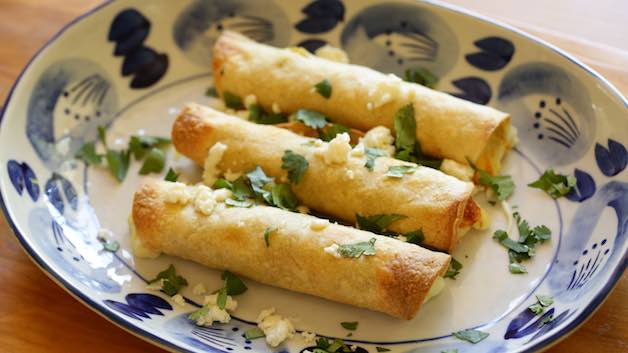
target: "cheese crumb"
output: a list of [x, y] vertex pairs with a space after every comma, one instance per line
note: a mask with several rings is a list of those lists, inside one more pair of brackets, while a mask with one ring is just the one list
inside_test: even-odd
[[394, 138], [391, 133], [390, 129], [383, 126], [378, 126], [369, 130], [365, 135], [360, 141], [365, 147], [377, 148], [383, 150], [387, 156], [392, 156], [395, 151], [394, 142]]
[[218, 202], [223, 202], [227, 199], [232, 197], [233, 194], [231, 190], [224, 188], [220, 189], [218, 189], [213, 191], [215, 201]]
[[303, 338], [305, 343], [308, 344], [314, 344], [316, 340], [316, 334], [312, 332], [304, 331], [300, 334]]
[[325, 248], [324, 249], [325, 252], [337, 258], [341, 258], [341, 256], [338, 252], [339, 247], [338, 244], [335, 243]]
[[323, 156], [326, 163], [329, 164], [342, 164], [347, 162], [349, 155], [350, 150], [351, 152], [350, 138], [349, 134], [345, 132], [346, 133], [339, 134], [333, 139], [328, 143], [327, 148]]
[[197, 191], [196, 196], [194, 200], [194, 206], [197, 211], [205, 215], [209, 215], [213, 212], [215, 205], [215, 201], [214, 196], [211, 189], [203, 185], [197, 186]]
[[353, 180], [354, 178], [354, 172], [351, 170], [347, 170], [346, 175], [348, 179]]
[[146, 285], [146, 289], [148, 290], [155, 291], [160, 291], [163, 287], [163, 283], [164, 279], [160, 279], [157, 281]]
[[219, 142], [216, 143], [209, 149], [207, 157], [204, 164], [203, 180], [206, 185], [213, 185], [217, 178], [220, 173], [217, 167], [221, 160], [224, 154], [227, 149], [227, 145]]
[[272, 112], [276, 114], [280, 114], [281, 113], [281, 109], [278, 103], [276, 102], [275, 101], [272, 105]]
[[310, 228], [315, 231], [319, 231], [324, 229], [329, 225], [329, 221], [325, 219], [316, 219], [310, 222]]
[[307, 206], [303, 205], [301, 205], [297, 207], [297, 211], [300, 213], [305, 214], [309, 214], [310, 210]]
[[349, 63], [349, 59], [345, 51], [339, 48], [328, 45], [324, 45], [315, 51], [315, 55], [321, 58], [341, 63]]
[[202, 295], [206, 294], [207, 290], [203, 283], [199, 283], [195, 285], [193, 289], [193, 294], [196, 295]]
[[365, 154], [365, 149], [364, 144], [360, 142], [351, 150], [351, 156], [358, 157], [363, 157]]
[[274, 307], [269, 309], [266, 309], [261, 312], [257, 319], [258, 327], [264, 332], [267, 343], [272, 347], [276, 347], [286, 340], [292, 337], [296, 331], [291, 321], [290, 320], [275, 313]]
[[257, 103], [257, 99], [255, 95], [254, 94], [250, 94], [246, 96], [244, 100], [245, 107], [249, 107], [249, 106]]
[[171, 297], [171, 298], [174, 302], [176, 304], [179, 306], [185, 306], [185, 300], [181, 294], [177, 294]]
[[183, 183], [179, 182], [175, 182], [169, 184], [167, 192], [164, 193], [164, 200], [166, 203], [170, 203], [186, 205], [190, 201], [194, 195], [191, 189], [187, 187], [187, 185]]
[[211, 326], [215, 320], [216, 321], [222, 323], [227, 323], [230, 321], [231, 317], [228, 311], [234, 312], [237, 308], [237, 303], [231, 296], [227, 296], [227, 300], [226, 302], [225, 309], [220, 309], [217, 304], [217, 300], [218, 294], [214, 294], [209, 296], [205, 296], [203, 303], [204, 308], [208, 308], [206, 314], [200, 317], [196, 321], [197, 326]]
[[452, 176], [464, 181], [471, 181], [474, 175], [474, 170], [469, 166], [455, 161], [450, 159], [444, 159], [440, 167], [440, 170], [445, 173]]

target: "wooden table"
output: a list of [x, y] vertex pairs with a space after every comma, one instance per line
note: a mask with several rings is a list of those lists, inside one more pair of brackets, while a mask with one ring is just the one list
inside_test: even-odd
[[[162, 350], [116, 327], [74, 299], [52, 281], [32, 263], [21, 248], [2, 217], [0, 217], [0, 305], [0, 352], [93, 352], [163, 352]], [[41, 45], [68, 21], [96, 5], [100, 1], [88, 0], [64, 0], [57, 3], [49, 0], [0, 0], [0, 95], [3, 100], [13, 82], [27, 61]], [[628, 352], [628, 275], [624, 274], [614, 291], [596, 313], [572, 335], [547, 351], [553, 353]], [[510, 22], [576, 54], [611, 80], [627, 95], [628, 89], [628, 54], [616, 49], [571, 38], [556, 31], [549, 31], [505, 18]], [[477, 8], [495, 2], [474, 0], [472, 4]], [[588, 6], [589, 2], [577, 2], [582, 6]], [[461, 0], [453, 0], [460, 5], [465, 3]], [[617, 25], [625, 26], [625, 21]]]

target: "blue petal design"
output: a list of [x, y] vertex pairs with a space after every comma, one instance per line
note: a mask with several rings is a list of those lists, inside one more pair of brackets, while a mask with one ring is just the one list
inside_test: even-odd
[[453, 85], [462, 91], [462, 93], [450, 93], [455, 96], [475, 103], [484, 105], [488, 103], [492, 96], [492, 92], [490, 86], [486, 81], [481, 78], [477, 77], [465, 77], [452, 82]]
[[506, 39], [499, 37], [487, 37], [474, 42], [475, 46], [483, 51], [466, 55], [465, 58], [471, 65], [477, 68], [488, 71], [495, 71], [501, 69], [507, 65], [510, 61], [515, 52], [515, 48], [512, 42]]
[[114, 300], [104, 300], [104, 304], [110, 308], [123, 314], [143, 322], [142, 318], [146, 319], [150, 319], [149, 314], [159, 315], [163, 316], [163, 313], [158, 309], [167, 310], [172, 310], [172, 306], [166, 301], [164, 299], [152, 294], [142, 293], [132, 293], [125, 296], [126, 303], [122, 303]]
[[7, 164], [7, 169], [11, 182], [18, 193], [21, 196], [25, 188], [33, 201], [37, 201], [40, 193], [36, 175], [27, 163], [24, 162], [20, 163], [14, 160], [9, 160]]
[[306, 33], [315, 34], [327, 32], [336, 27], [337, 24], [344, 19], [344, 15], [345, 9], [343, 4], [337, 0], [316, 0], [307, 5], [302, 11], [307, 17], [296, 24], [295, 28], [302, 32]]
[[155, 83], [160, 80], [167, 70], [169, 62], [168, 58], [166, 54], [156, 54], [153, 60], [149, 63], [142, 66], [135, 72], [135, 76], [131, 82], [130, 87], [136, 89], [149, 87]]
[[119, 41], [131, 35], [136, 31], [150, 28], [150, 22], [137, 10], [130, 8], [122, 11], [116, 16], [112, 22], [108, 36], [108, 41]]
[[297, 44], [297, 46], [302, 47], [306, 49], [310, 52], [313, 53], [318, 49], [323, 46], [327, 44], [327, 42], [323, 40], [319, 39], [307, 39]]
[[628, 162], [628, 153], [625, 147], [617, 141], [608, 138], [608, 149], [597, 143], [595, 147], [595, 157], [599, 168], [603, 174], [609, 177], [615, 176], [624, 170]]
[[[533, 334], [532, 340], [549, 331], [558, 325], [573, 314], [570, 315], [570, 310], [566, 310], [553, 318], [548, 322], [544, 323], [542, 322], [555, 314], [555, 308], [551, 308], [541, 315], [537, 317], [533, 312], [526, 307], [523, 311], [519, 314], [510, 322], [504, 335], [504, 339], [518, 339]], [[536, 317], [537, 319], [533, 321]]]
[[334, 28], [338, 21], [333, 18], [306, 18], [295, 25], [295, 28], [302, 32], [312, 34], [317, 34], [326, 32]]
[[576, 187], [569, 192], [566, 196], [566, 198], [572, 201], [578, 202], [582, 202], [590, 198], [595, 193], [596, 189], [596, 184], [592, 176], [586, 172], [576, 168], [574, 171], [574, 175], [577, 181]]

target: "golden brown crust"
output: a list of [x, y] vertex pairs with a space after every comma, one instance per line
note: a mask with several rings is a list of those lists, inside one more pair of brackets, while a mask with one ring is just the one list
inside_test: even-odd
[[[450, 259], [448, 255], [427, 250], [415, 245], [348, 227], [332, 224], [321, 230], [311, 230], [310, 225], [315, 217], [264, 206], [255, 206], [251, 208], [227, 208], [218, 205], [210, 216], [195, 212], [191, 205], [167, 203], [165, 199], [173, 183], [161, 181], [149, 181], [143, 185], [134, 197], [132, 218], [138, 239], [149, 249], [192, 260], [213, 268], [229, 270], [260, 282], [386, 313], [399, 318], [410, 319], [415, 316], [435, 280], [447, 267]], [[333, 244], [349, 244], [367, 240], [375, 238], [376, 255], [357, 259], [337, 258], [324, 249]], [[269, 226], [278, 229], [270, 236], [270, 247], [265, 245], [262, 234]]]

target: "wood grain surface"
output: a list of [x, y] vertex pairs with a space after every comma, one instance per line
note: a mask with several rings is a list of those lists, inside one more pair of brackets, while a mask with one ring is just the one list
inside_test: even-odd
[[[77, 301], [51, 280], [30, 260], [18, 243], [2, 216], [0, 216], [0, 282], [3, 288], [0, 292], [0, 352], [89, 352], [93, 353], [110, 352], [163, 352], [163, 350], [143, 341], [112, 324]], [[4, 100], [13, 82], [31, 56], [55, 33], [66, 23], [100, 2], [91, 0], [0, 0], [0, 98]], [[585, 353], [598, 352], [613, 353], [628, 352], [628, 275], [624, 274], [613, 292], [595, 314], [574, 333], [546, 351], [552, 353]], [[570, 37], [555, 30], [549, 32], [534, 26], [507, 20], [517, 26], [530, 31], [556, 45], [569, 50], [609, 78], [624, 94], [628, 94], [627, 54], [622, 51]], [[578, 6], [588, 6], [589, 2], [577, 1]]]

